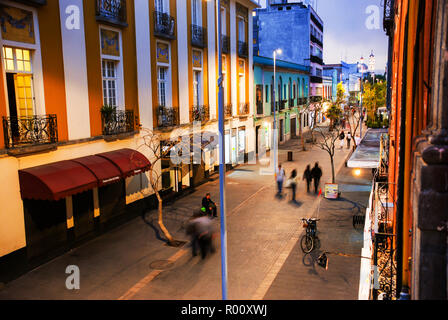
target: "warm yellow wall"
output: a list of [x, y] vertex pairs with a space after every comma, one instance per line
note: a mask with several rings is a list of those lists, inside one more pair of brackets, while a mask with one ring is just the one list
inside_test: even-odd
[[0, 203], [2, 203], [0, 211], [0, 257], [22, 248], [26, 246], [25, 228], [22, 202], [20, 197], [19, 186], [18, 173], [19, 159], [12, 157], [5, 156], [0, 158], [0, 181], [3, 181], [0, 185]]
[[62, 49], [62, 42], [59, 5], [59, 1], [48, 1], [47, 5], [43, 6], [38, 9], [39, 28], [40, 36], [43, 73], [44, 84], [45, 108], [47, 114], [57, 114], [58, 134], [59, 141], [64, 141], [68, 139], [68, 133], [65, 86], [64, 65]]
[[[4, 79], [3, 72], [0, 77], [0, 118], [4, 116], [7, 116], [7, 109], [5, 91], [6, 84], [4, 83]], [[4, 140], [3, 126], [1, 124], [0, 127], [0, 149], [3, 149], [5, 145]], [[0, 61], [0, 70], [3, 70], [3, 62], [1, 58]]]
[[156, 41], [158, 40], [170, 43], [171, 75], [171, 81], [172, 107], [179, 112], [179, 105], [178, 62], [178, 50], [177, 39], [178, 35], [177, 26], [177, 13], [176, 0], [170, 0], [170, 14], [175, 20], [175, 40], [168, 40], [164, 38], [159, 38], [154, 35], [154, 18], [155, 4], [153, 0], [149, 0], [150, 33], [151, 59], [151, 70], [152, 78], [151, 76], [153, 107], [153, 124], [156, 129], [158, 124], [157, 113], [158, 101], [157, 70]]

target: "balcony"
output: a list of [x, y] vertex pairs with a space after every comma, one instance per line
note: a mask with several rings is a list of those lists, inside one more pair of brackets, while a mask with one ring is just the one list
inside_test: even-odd
[[177, 126], [179, 123], [178, 110], [173, 108], [173, 107], [162, 106], [158, 106], [157, 111], [157, 127], [160, 128], [170, 127]]
[[230, 51], [230, 38], [228, 36], [222, 35], [221, 39], [222, 49], [222, 53], [224, 54], [228, 54]]
[[394, 17], [395, 15], [394, 8], [394, 0], [385, 0], [384, 5], [383, 26], [383, 27], [389, 37], [393, 35]]
[[281, 100], [279, 106], [279, 110], [284, 110], [286, 107], [287, 100]]
[[101, 112], [102, 123], [102, 127], [103, 135], [108, 136], [121, 134], [132, 133], [136, 130], [135, 123], [136, 123], [133, 110], [114, 110], [116, 111], [105, 113], [107, 112]]
[[233, 115], [233, 108], [232, 104], [228, 104], [224, 106], [224, 110], [225, 118], [231, 118]]
[[242, 58], [247, 58], [248, 56], [248, 47], [246, 42], [238, 41], [238, 56]]
[[249, 113], [249, 104], [247, 103], [240, 103], [239, 106], [239, 115], [244, 116], [248, 115]]
[[117, 26], [126, 27], [128, 26], [127, 21], [126, 4], [126, 0], [96, 0], [96, 19], [97, 21]]
[[263, 115], [264, 113], [263, 102], [261, 101], [259, 101], [255, 104], [257, 105], [256, 112], [257, 110], [257, 115]]
[[310, 34], [311, 42], [312, 42], [318, 45], [322, 48], [323, 48], [323, 44], [319, 39], [314, 36], [315, 35]]
[[196, 25], [191, 25], [191, 42], [192, 46], [198, 47], [201, 48], [205, 48], [207, 45], [207, 29]]
[[173, 39], [175, 39], [175, 19], [168, 14], [167, 13], [155, 11], [154, 14], [154, 34], [159, 37], [172, 40]]
[[194, 121], [205, 122], [209, 120], [210, 118], [209, 110], [209, 106], [201, 105], [195, 105], [192, 107], [191, 116], [191, 120]]
[[322, 58], [321, 58], [317, 56], [311, 55], [310, 57], [310, 61], [314, 63], [316, 63], [320, 65], [323, 65], [323, 61]]
[[6, 149], [21, 148], [21, 147], [36, 146], [54, 144], [58, 142], [57, 116], [53, 114], [48, 115], [23, 117], [3, 117], [3, 122], [4, 140]]
[[293, 99], [289, 99], [288, 102], [288, 107], [290, 108], [294, 107], [294, 104], [295, 100]]
[[310, 82], [313, 83], [323, 83], [323, 80], [321, 76], [310, 76]]

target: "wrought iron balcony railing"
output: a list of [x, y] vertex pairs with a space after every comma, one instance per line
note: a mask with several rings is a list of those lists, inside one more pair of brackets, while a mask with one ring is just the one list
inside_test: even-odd
[[127, 26], [126, 0], [96, 0], [96, 20], [99, 21], [122, 26]]
[[384, 3], [383, 27], [389, 37], [393, 34], [394, 19], [395, 11], [394, 4], [394, 0], [385, 0]]
[[248, 115], [249, 113], [249, 104], [244, 102], [245, 103], [240, 103], [239, 106], [239, 115]]
[[322, 58], [321, 58], [317, 56], [311, 55], [310, 57], [310, 61], [314, 63], [319, 63], [317, 64], [323, 65], [323, 61]]
[[224, 108], [225, 118], [229, 118], [233, 116], [233, 108], [232, 104], [228, 104], [224, 106]]
[[263, 103], [264, 102], [261, 101], [257, 102], [257, 114], [259, 115], [263, 115], [264, 113]]
[[222, 43], [222, 53], [224, 54], [228, 54], [230, 51], [230, 38], [228, 36], [222, 35], [221, 39]]
[[287, 100], [281, 100], [279, 106], [279, 110], [284, 110], [286, 107]]
[[205, 48], [207, 45], [207, 29], [200, 26], [195, 25], [191, 25], [191, 42], [192, 46], [200, 47], [201, 48]]
[[156, 36], [169, 39], [175, 39], [175, 19], [168, 14], [167, 13], [155, 11], [154, 14], [154, 32]]
[[193, 105], [191, 113], [191, 120], [193, 121], [197, 121], [204, 122], [209, 120], [210, 118], [209, 110], [209, 106], [205, 105]]
[[242, 58], [247, 58], [248, 56], [248, 47], [246, 42], [238, 41], [238, 56]]
[[293, 99], [289, 99], [288, 102], [288, 107], [290, 108], [294, 107], [294, 104], [295, 100]]
[[103, 135], [113, 135], [126, 133], [130, 133], [134, 132], [136, 128], [134, 123], [136, 123], [133, 110], [118, 110], [111, 112], [107, 113], [103, 112], [101, 113], [102, 123]]
[[166, 127], [171, 127], [176, 126], [180, 123], [179, 122], [178, 110], [173, 108], [173, 107], [162, 106], [158, 106], [157, 111], [157, 125], [159, 128]]
[[49, 115], [22, 117], [3, 117], [3, 126], [5, 146], [8, 149], [27, 146], [58, 143], [57, 115], [51, 114]]

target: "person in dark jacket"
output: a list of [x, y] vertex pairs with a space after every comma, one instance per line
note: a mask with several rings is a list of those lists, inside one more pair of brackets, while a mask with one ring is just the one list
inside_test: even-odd
[[309, 165], [307, 165], [307, 167], [305, 171], [304, 172], [303, 176], [303, 180], [306, 180], [307, 186], [307, 191], [309, 194], [310, 190], [310, 185], [312, 181], [311, 166]]
[[315, 194], [319, 193], [318, 192], [320, 181], [320, 180], [322, 176], [322, 171], [320, 167], [318, 162], [316, 162], [314, 167], [311, 171], [311, 174], [314, 181]]
[[203, 206], [206, 210], [208, 215], [215, 217], [217, 217], [217, 208], [214, 202], [211, 200], [210, 193], [207, 193], [205, 197], [202, 200], [202, 208]]

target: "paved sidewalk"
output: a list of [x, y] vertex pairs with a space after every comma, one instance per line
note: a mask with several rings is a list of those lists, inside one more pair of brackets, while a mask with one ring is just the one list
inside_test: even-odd
[[[220, 252], [202, 261], [198, 258], [192, 258], [188, 247], [180, 248], [167, 247], [160, 237], [161, 233], [156, 223], [156, 210], [137, 218], [30, 272], [0, 289], [0, 299], [117, 299], [124, 296], [133, 299], [221, 299]], [[273, 176], [259, 175], [260, 165], [243, 165], [227, 174], [226, 200], [227, 204], [229, 299], [251, 299], [280, 258], [280, 254], [300, 227], [299, 218], [312, 216], [317, 203], [315, 194], [306, 194], [304, 182], [299, 185], [296, 197], [301, 205], [294, 205], [286, 199], [278, 200], [274, 197], [276, 188]], [[164, 207], [164, 219], [167, 227], [176, 239], [187, 239], [182, 226], [200, 202], [206, 192], [210, 192], [213, 200], [219, 201], [219, 180], [199, 186], [194, 193]], [[318, 160], [323, 170], [322, 182], [330, 181], [331, 177], [330, 161], [327, 153], [315, 147], [301, 152], [300, 140], [294, 139], [280, 147], [279, 157], [288, 174], [296, 167], [300, 177], [307, 164]], [[67, 265], [77, 265], [81, 272], [81, 289], [73, 291], [65, 289], [66, 276], [65, 271]], [[337, 151], [335, 168], [343, 167], [348, 150]], [[294, 150], [294, 162], [286, 162], [287, 150]], [[161, 267], [165, 262], [166, 268]]]
[[[344, 167], [337, 176], [337, 182], [352, 186], [343, 191], [339, 200], [322, 199], [320, 210], [315, 214], [319, 218], [318, 225], [318, 247], [309, 254], [304, 254], [301, 249], [300, 238], [295, 242], [292, 250], [285, 263], [270, 287], [264, 299], [271, 300], [275, 299], [284, 300], [358, 300], [361, 252], [363, 244], [363, 227], [354, 229], [352, 215], [364, 212], [369, 200], [370, 191], [366, 191], [366, 186], [371, 186], [371, 170], [362, 170], [361, 176], [354, 178], [353, 169]], [[329, 262], [327, 271], [315, 262], [322, 252], [332, 252], [327, 254]]]

